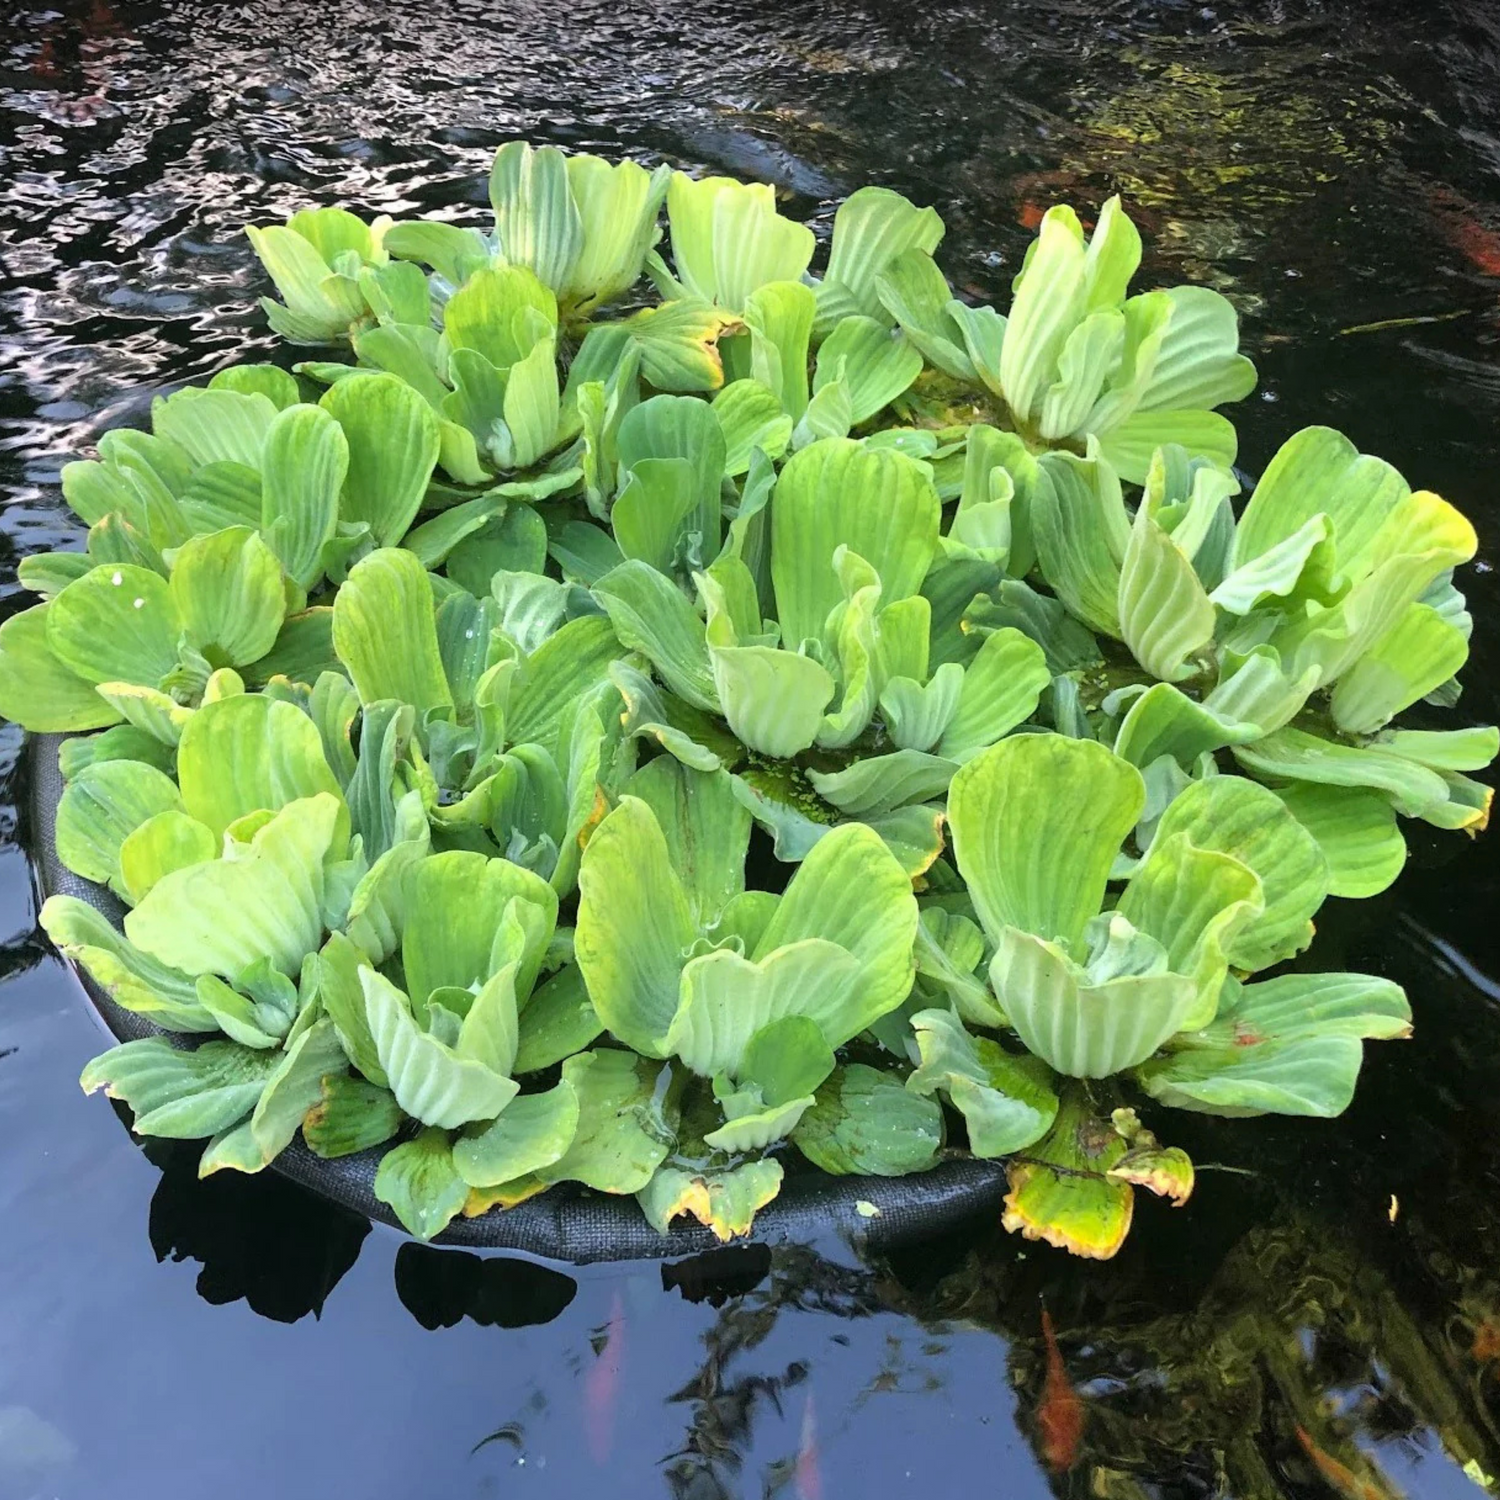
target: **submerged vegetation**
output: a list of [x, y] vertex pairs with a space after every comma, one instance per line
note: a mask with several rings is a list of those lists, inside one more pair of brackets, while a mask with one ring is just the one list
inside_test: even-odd
[[173, 1034], [124, 1043], [89, 1064], [82, 1081], [130, 1104], [138, 1133], [207, 1140], [199, 1171], [260, 1171], [300, 1134], [324, 1158], [385, 1146], [375, 1191], [416, 1236], [569, 1182], [636, 1197], [659, 1230], [690, 1214], [725, 1238], [745, 1232], [798, 1157], [827, 1174], [915, 1174], [960, 1151], [1011, 1159], [1007, 1226], [1086, 1255], [1111, 1256], [1128, 1233], [1135, 1186], [1186, 1202], [1193, 1164], [1156, 1137], [1156, 1104], [1223, 1115], [1337, 1116], [1351, 1100], [1365, 1040], [1406, 1035], [1411, 1013], [1398, 985], [1358, 973], [1264, 972], [1307, 949], [1321, 902], [1385, 890], [1405, 861], [1402, 817], [1474, 832], [1486, 822], [1495, 729], [1392, 728], [1405, 709], [1455, 703], [1471, 625], [1453, 576], [1477, 545], [1461, 514], [1327, 428], [1292, 434], [1242, 505], [1229, 404], [1254, 386], [1230, 303], [1205, 287], [1129, 293], [1142, 245], [1116, 199], [1089, 233], [1067, 207], [1047, 212], [1004, 313], [954, 297], [936, 259], [942, 220], [884, 188], [862, 188], [840, 207], [821, 278], [811, 230], [778, 215], [771, 189], [513, 144], [494, 163], [492, 231], [313, 210], [250, 235], [278, 291], [266, 315], [291, 343], [345, 346], [353, 358], [237, 367], [155, 403], [151, 433], [117, 430], [63, 476], [65, 499], [89, 528], [88, 551], [26, 558], [20, 576], [44, 600], [0, 627], [0, 711], [30, 729], [64, 734], [58, 856], [126, 902], [123, 934], [86, 902], [51, 896], [43, 926], [120, 1003]]

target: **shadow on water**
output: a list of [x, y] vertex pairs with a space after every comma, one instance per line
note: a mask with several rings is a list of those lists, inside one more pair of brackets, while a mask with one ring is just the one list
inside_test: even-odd
[[[1309, 965], [1372, 969], [1408, 986], [1419, 1023], [1413, 1042], [1372, 1049], [1355, 1105], [1339, 1123], [1172, 1121], [1203, 1170], [1193, 1204], [1178, 1213], [1151, 1202], [1115, 1263], [1078, 1263], [985, 1226], [871, 1265], [840, 1246], [731, 1248], [675, 1264], [566, 1269], [408, 1244], [277, 1177], [196, 1179], [192, 1149], [158, 1141], [144, 1151], [73, 1080], [100, 1041], [76, 987], [34, 932], [16, 731], [0, 728], [0, 1224], [0, 1498], [99, 1494], [470, 1495], [828, 1496], [991, 1489], [1015, 1497], [1451, 1497], [1499, 1490], [1500, 996], [1500, 859], [1491, 843], [1417, 833], [1398, 889], [1369, 903], [1330, 903]], [[515, 135], [764, 179], [825, 235], [839, 196], [874, 180], [936, 205], [949, 226], [943, 264], [966, 290], [1001, 295], [1045, 206], [1123, 191], [1146, 231], [1148, 278], [1203, 280], [1235, 299], [1262, 386], [1235, 416], [1252, 471], [1296, 425], [1329, 421], [1473, 514], [1486, 543], [1466, 582], [1479, 627], [1458, 722], [1500, 715], [1500, 595], [1492, 568], [1500, 519], [1500, 17], [1491, 6], [1259, 0], [1236, 6], [1149, 0], [750, 5], [363, 3], [56, 0], [0, 9], [0, 600], [15, 609], [17, 557], [82, 540], [58, 493], [58, 469], [114, 423], [144, 419], [152, 395], [274, 348], [253, 303], [263, 284], [239, 228], [317, 201], [377, 212], [479, 215], [489, 153]]]

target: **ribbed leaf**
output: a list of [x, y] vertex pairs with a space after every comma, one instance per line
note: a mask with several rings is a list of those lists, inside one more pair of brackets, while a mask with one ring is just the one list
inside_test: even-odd
[[92, 681], [76, 673], [55, 654], [48, 640], [47, 619], [55, 600], [16, 613], [0, 625], [0, 716], [35, 732], [50, 733], [90, 730], [119, 722], [122, 715], [114, 706], [95, 692]]
[[1095, 983], [1057, 945], [1011, 926], [1001, 932], [990, 972], [995, 993], [1025, 1047], [1060, 1073], [1078, 1077], [1105, 1078], [1144, 1061], [1179, 1030], [1198, 1002], [1198, 986], [1192, 977], [1169, 972], [1133, 973]]
[[834, 942], [812, 938], [778, 946], [759, 962], [753, 962], [725, 948], [691, 960], [682, 971], [682, 1000], [666, 1035], [666, 1047], [690, 1069], [704, 1077], [738, 1072], [751, 1038], [765, 1026], [789, 1016], [805, 1016], [817, 1024], [829, 1046], [840, 1046], [866, 1025], [864, 998], [858, 992], [863, 970], [858, 958]]
[[576, 1181], [600, 1191], [620, 1194], [637, 1192], [646, 1185], [673, 1145], [677, 1111], [668, 1091], [661, 1088], [663, 1065], [618, 1050], [598, 1049], [564, 1061], [561, 1077], [577, 1091], [580, 1121], [571, 1146], [561, 1159], [535, 1173], [545, 1182]]
[[865, 422], [904, 393], [922, 372], [923, 365], [920, 350], [899, 330], [892, 331], [885, 323], [871, 317], [853, 316], [840, 319], [819, 349], [813, 383], [814, 397], [833, 381], [843, 379], [850, 401], [849, 419], [851, 426]]
[[349, 444], [339, 423], [322, 408], [298, 405], [277, 414], [267, 431], [260, 461], [262, 480], [261, 532], [289, 576], [303, 589], [311, 589], [323, 574], [323, 547], [335, 535], [339, 514], [339, 503], [349, 465]]
[[178, 774], [185, 811], [211, 829], [217, 840], [234, 821], [260, 810], [275, 811], [296, 800], [328, 792], [342, 801], [342, 791], [326, 760], [317, 726], [300, 708], [256, 694], [245, 694], [206, 704], [186, 722], [178, 752]]
[[1215, 776], [1187, 787], [1168, 807], [1157, 826], [1155, 841], [1165, 841], [1182, 832], [1200, 849], [1221, 851], [1249, 867], [1261, 880], [1265, 910], [1242, 928], [1227, 949], [1230, 960], [1237, 968], [1254, 971], [1288, 958], [1305, 948], [1312, 939], [1312, 918], [1328, 892], [1328, 865], [1316, 841], [1288, 811], [1274, 792], [1238, 776]]
[[868, 449], [849, 439], [826, 439], [797, 452], [782, 471], [772, 502], [772, 570], [783, 641], [790, 647], [822, 635], [829, 612], [843, 600], [843, 589], [833, 564], [834, 552], [843, 545], [868, 563], [879, 577], [886, 606], [917, 593], [937, 549], [941, 505], [925, 465], [889, 449]]
[[969, 762], [955, 776], [949, 792], [949, 817], [958, 867], [967, 882], [978, 916], [994, 941], [1009, 926], [1071, 945], [1081, 939], [1085, 923], [1100, 910], [1109, 873], [1120, 844], [1138, 819], [1146, 796], [1139, 772], [1097, 743], [1049, 735], [1022, 735], [1005, 740]]
[[66, 786], [57, 808], [55, 831], [56, 853], [67, 868], [87, 880], [110, 885], [121, 896], [128, 894], [120, 869], [120, 849], [128, 837], [157, 814], [182, 808], [182, 799], [170, 776], [143, 762], [114, 759], [86, 767]]
[[216, 1020], [199, 1002], [193, 978], [161, 963], [134, 947], [100, 911], [75, 897], [53, 895], [44, 903], [38, 920], [50, 939], [67, 958], [79, 965], [123, 1008], [145, 1016], [168, 1031], [209, 1032], [219, 1029]]
[[926, 1097], [942, 1090], [964, 1117], [972, 1153], [987, 1158], [1010, 1155], [1038, 1141], [1052, 1125], [1059, 1103], [1045, 1069], [1036, 1058], [1011, 1055], [991, 1039], [972, 1037], [951, 1012], [929, 1009], [911, 1017], [920, 1063], [906, 1083], [907, 1090]]
[[1327, 515], [1333, 526], [1340, 566], [1346, 573], [1367, 550], [1390, 515], [1410, 492], [1400, 473], [1380, 459], [1359, 454], [1349, 439], [1329, 428], [1313, 427], [1302, 430], [1286, 441], [1267, 466], [1238, 523], [1234, 553], [1234, 565], [1259, 557], [1297, 532], [1307, 522], [1320, 513]]
[[756, 1212], [779, 1194], [784, 1170], [777, 1160], [750, 1161], [727, 1169], [697, 1172], [677, 1167], [660, 1167], [637, 1196], [646, 1219], [660, 1234], [667, 1235], [674, 1220], [689, 1214], [724, 1243], [749, 1232]]
[[1319, 786], [1311, 783], [1293, 784], [1281, 788], [1276, 794], [1317, 841], [1329, 865], [1329, 894], [1347, 898], [1363, 898], [1378, 894], [1392, 885], [1406, 861], [1407, 850], [1392, 804], [1378, 792], [1355, 787]]
[[1096, 459], [1080, 459], [1069, 453], [1044, 454], [1041, 466], [1050, 483], [1038, 487], [1033, 503], [1033, 524], [1042, 574], [1071, 613], [1092, 629], [1119, 639], [1121, 635], [1119, 596], [1121, 569], [1132, 536], [1117, 478], [1112, 468]]
[[488, 1187], [511, 1181], [559, 1162], [572, 1143], [579, 1124], [580, 1112], [578, 1093], [570, 1082], [563, 1080], [547, 1091], [516, 1098], [499, 1117], [478, 1133], [458, 1139], [453, 1146], [453, 1162], [460, 1176], [471, 1187]]
[[659, 756], [635, 773], [621, 788], [622, 795], [641, 799], [650, 808], [665, 839], [673, 869], [682, 883], [696, 927], [705, 932], [714, 926], [727, 903], [745, 889], [745, 861], [752, 819], [736, 797], [726, 773], [707, 774], [687, 768], [671, 756]]
[[1468, 658], [1468, 636], [1427, 605], [1414, 602], [1399, 616], [1389, 630], [1337, 681], [1329, 707], [1336, 725], [1347, 734], [1371, 734], [1383, 727], [1389, 720], [1455, 676]]
[[432, 590], [425, 568], [412, 553], [398, 547], [375, 551], [356, 564], [335, 597], [333, 612], [333, 644], [341, 662], [347, 667], [364, 704], [392, 698], [413, 705], [419, 712], [452, 704], [438, 644]]
[[496, 155], [489, 181], [489, 197], [495, 213], [496, 235], [503, 255], [512, 265], [525, 267], [556, 292], [566, 287], [583, 246], [583, 224], [570, 188], [567, 158], [557, 147], [534, 148], [521, 140], [505, 144]]
[[962, 766], [1034, 714], [1042, 691], [1051, 682], [1043, 649], [1014, 628], [1000, 628], [987, 636], [965, 672], [955, 711], [938, 745], [938, 754]]
[[189, 539], [178, 551], [173, 563], [170, 586], [188, 645], [206, 655], [212, 663], [239, 666], [256, 661], [272, 649], [282, 625], [286, 606], [281, 564], [259, 535], [247, 527], [234, 527]]
[[1188, 1039], [1184, 1049], [1142, 1068], [1138, 1076], [1147, 1091], [1167, 1104], [1212, 1114], [1235, 1116], [1275, 1113], [1328, 1118], [1340, 1114], [1352, 1097], [1362, 1055], [1361, 1039], [1404, 1037], [1410, 1030], [1410, 1010], [1400, 986], [1365, 974], [1292, 974], [1239, 989], [1221, 1010], [1214, 1025]]
[[944, 1135], [942, 1112], [937, 1100], [912, 1093], [897, 1077], [855, 1062], [839, 1068], [817, 1092], [815, 1104], [803, 1114], [792, 1134], [793, 1142], [815, 1166], [835, 1175], [903, 1176], [935, 1166]]
[[596, 827], [584, 852], [579, 875], [580, 894], [575, 943], [578, 964], [599, 1017], [615, 1036], [638, 1052], [655, 1057], [665, 1056], [668, 1030], [677, 1009], [684, 952], [697, 936], [686, 894], [672, 867], [668, 845], [648, 805], [637, 798], [627, 797]]
[[916, 251], [931, 257], [944, 235], [944, 224], [932, 207], [918, 208], [893, 190], [868, 185], [852, 193], [836, 212], [827, 274], [817, 289], [820, 328], [830, 328], [841, 317], [853, 314], [879, 319], [888, 318], [880, 298], [877, 280], [903, 252]]
[[1058, 362], [1069, 335], [1088, 309], [1090, 291], [1086, 277], [1086, 255], [1081, 228], [1072, 210], [1058, 205], [1044, 215], [1037, 241], [1017, 281], [1000, 361], [1001, 379], [1006, 398], [1016, 416], [1025, 423], [1037, 419], [1044, 392], [1056, 378]]
[[325, 394], [319, 404], [334, 417], [346, 436], [350, 458], [340, 503], [340, 520], [367, 524], [377, 547], [394, 546], [406, 533], [419, 510], [440, 452], [439, 423], [432, 409], [411, 386], [391, 375], [371, 374], [340, 381]]
[[913, 971], [912, 948], [919, 916], [909, 877], [875, 832], [859, 824], [845, 824], [820, 839], [800, 865], [750, 956], [759, 961], [781, 947], [819, 937], [850, 951], [862, 965], [858, 999], [865, 1017], [849, 1036], [899, 1004], [910, 989]]
[[1177, 681], [1194, 674], [1200, 657], [1212, 643], [1216, 621], [1215, 609], [1192, 564], [1143, 504], [1137, 513], [1120, 572], [1118, 603], [1120, 632], [1138, 662], [1159, 681]]
[[45, 621], [47, 648], [67, 672], [94, 684], [118, 681], [156, 687], [176, 667], [183, 624], [179, 608], [166, 579], [148, 568], [127, 564], [98, 566], [70, 584], [36, 614]]
[[79, 1079], [86, 1094], [103, 1087], [108, 1097], [125, 1100], [133, 1114], [136, 1133], [182, 1139], [202, 1139], [232, 1126], [250, 1113], [279, 1061], [279, 1054], [248, 1049], [231, 1042], [210, 1042], [192, 1050], [180, 1050], [162, 1037], [150, 1037], [123, 1043], [91, 1061]]
[[137, 947], [160, 962], [190, 975], [213, 973], [232, 979], [263, 958], [284, 975], [298, 974], [303, 958], [321, 945], [327, 861], [343, 857], [340, 821], [347, 816], [339, 799], [325, 793], [288, 804], [230, 858], [192, 865], [164, 876], [125, 919], [126, 936]]
[[404, 1111], [425, 1124], [449, 1128], [473, 1121], [491, 1120], [501, 1113], [517, 1094], [519, 1085], [476, 1056], [465, 1055], [460, 1044], [452, 1046], [418, 1026], [406, 996], [375, 970], [363, 967], [359, 970], [369, 1031], [389, 1087]]

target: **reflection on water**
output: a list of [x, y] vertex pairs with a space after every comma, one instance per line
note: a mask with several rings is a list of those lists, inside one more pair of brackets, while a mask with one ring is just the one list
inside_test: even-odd
[[[1413, 994], [1416, 1040], [1378, 1050], [1342, 1123], [1184, 1121], [1203, 1174], [1189, 1210], [1150, 1205], [1118, 1262], [1093, 1266], [1003, 1237], [992, 1225], [870, 1266], [837, 1249], [736, 1248], [665, 1266], [565, 1269], [407, 1244], [275, 1177], [196, 1179], [189, 1150], [154, 1142], [145, 1156], [73, 1079], [99, 1043], [77, 991], [38, 940], [16, 821], [15, 731], [0, 729], [0, 1224], [0, 1497], [178, 1494], [571, 1495], [686, 1497], [998, 1492], [1010, 1497], [1451, 1497], [1499, 1490], [1500, 960], [1493, 934], [1500, 866], [1493, 842], [1417, 837], [1399, 890], [1369, 903], [1330, 903], [1311, 963], [1390, 974]], [[153, 394], [273, 346], [253, 306], [262, 286], [239, 227], [317, 201], [372, 212], [478, 214], [490, 152], [515, 135], [763, 179], [825, 234], [837, 199], [864, 181], [885, 182], [941, 210], [953, 280], [982, 295], [1002, 292], [1044, 207], [1124, 191], [1147, 231], [1149, 276], [1211, 282], [1236, 300], [1263, 385], [1236, 417], [1253, 471], [1294, 425], [1328, 420], [1476, 516], [1487, 546], [1466, 585], [1481, 626], [1460, 711], [1481, 722], [1500, 713], [1500, 595], [1489, 567], [1500, 532], [1500, 13], [1483, 0], [1426, 7], [1354, 0], [975, 0], [611, 5], [412, 0], [318, 8], [287, 0], [64, 0], [6, 9], [0, 0], [0, 597], [15, 607], [15, 558], [81, 538], [58, 498], [57, 470], [110, 424], [143, 415]]]

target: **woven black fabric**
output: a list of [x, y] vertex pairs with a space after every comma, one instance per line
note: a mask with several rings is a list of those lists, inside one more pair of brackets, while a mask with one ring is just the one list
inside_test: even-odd
[[[953, 1161], [920, 1175], [902, 1178], [830, 1177], [820, 1173], [790, 1174], [778, 1198], [757, 1214], [751, 1238], [765, 1242], [803, 1241], [834, 1230], [875, 1251], [939, 1233], [980, 1212], [998, 1214], [1005, 1187], [1003, 1168], [995, 1162]], [[719, 1243], [708, 1230], [697, 1225], [660, 1235], [645, 1219], [633, 1198], [611, 1196], [564, 1184], [511, 1209], [456, 1220], [435, 1243], [513, 1249], [576, 1264], [628, 1259], [677, 1258], [715, 1247]], [[55, 816], [63, 785], [57, 758], [62, 735], [35, 735], [32, 774], [33, 847], [44, 894], [67, 894], [89, 902], [119, 926], [125, 910], [114, 894], [69, 872], [56, 857]], [[384, 1147], [328, 1162], [312, 1153], [298, 1137], [273, 1163], [282, 1174], [373, 1219], [400, 1227], [389, 1209], [373, 1195], [374, 1178]], [[181, 1045], [190, 1044], [118, 1005], [81, 970], [77, 978], [108, 1028], [121, 1041], [162, 1033]], [[867, 1217], [869, 1204], [879, 1212]]]

